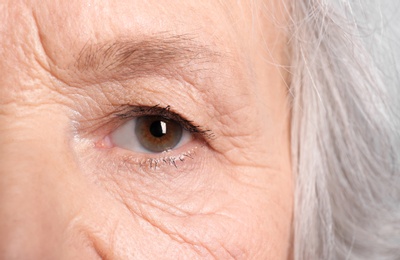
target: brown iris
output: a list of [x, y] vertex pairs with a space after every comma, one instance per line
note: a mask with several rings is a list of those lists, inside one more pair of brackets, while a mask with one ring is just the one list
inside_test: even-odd
[[138, 118], [136, 123], [135, 132], [138, 139], [141, 145], [146, 149], [152, 152], [162, 152], [174, 148], [180, 141], [182, 137], [182, 126], [176, 122], [159, 116], [144, 116]]

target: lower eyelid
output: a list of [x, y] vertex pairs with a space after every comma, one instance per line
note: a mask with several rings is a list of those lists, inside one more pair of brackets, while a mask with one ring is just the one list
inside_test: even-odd
[[205, 146], [199, 142], [194, 141], [187, 150], [179, 151], [180, 149], [172, 151], [167, 151], [156, 155], [148, 154], [150, 153], [142, 154], [136, 153], [117, 147], [112, 148], [108, 151], [109, 155], [105, 155], [111, 157], [114, 161], [118, 161], [117, 165], [121, 170], [121, 167], [130, 172], [143, 171], [152, 171], [163, 170], [167, 166], [173, 167], [175, 169], [186, 168], [187, 164], [185, 164], [192, 160], [194, 163], [197, 158], [197, 153]]

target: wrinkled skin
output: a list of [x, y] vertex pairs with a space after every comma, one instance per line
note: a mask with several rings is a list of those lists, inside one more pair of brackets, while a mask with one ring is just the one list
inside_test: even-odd
[[[291, 250], [293, 179], [291, 172], [288, 96], [284, 70], [276, 64], [285, 64], [285, 36], [281, 30], [285, 20], [280, 1], [264, 1], [263, 10], [244, 1], [174, 1], [139, 0], [73, 1], [40, 0], [35, 1], [3, 0], [0, 7], [0, 259], [289, 259]], [[156, 105], [170, 109], [212, 135], [193, 134], [190, 140], [177, 148], [162, 154], [143, 153], [134, 149], [126, 149], [114, 144], [110, 135], [134, 116], [122, 117], [117, 115], [137, 106], [151, 107]], [[114, 41], [136, 43], [137, 52], [125, 58], [137, 57], [115, 68], [105, 55], [90, 61], [90, 53], [108, 49]]]

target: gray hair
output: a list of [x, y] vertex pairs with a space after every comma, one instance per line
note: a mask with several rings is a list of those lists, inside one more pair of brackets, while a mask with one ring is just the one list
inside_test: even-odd
[[339, 0], [291, 0], [287, 7], [290, 12], [289, 41], [291, 48], [290, 72], [291, 76], [290, 91], [292, 98], [292, 156], [296, 181], [294, 239], [294, 259], [400, 259], [400, 143], [399, 98], [399, 49], [400, 39], [399, 2], [395, 0], [367, 0], [361, 1]]

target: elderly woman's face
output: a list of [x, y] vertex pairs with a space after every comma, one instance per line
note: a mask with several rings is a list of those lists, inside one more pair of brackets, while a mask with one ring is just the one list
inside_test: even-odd
[[285, 38], [281, 32], [284, 21], [279, 1], [267, 1], [258, 7], [249, 5], [249, 1], [183, 1], [179, 0], [61, 1], [25, 1], [5, 0], [0, 6], [0, 225], [0, 259], [213, 259], [285, 259], [289, 256], [291, 239], [293, 180], [291, 173], [289, 139], [289, 115], [285, 73], [280, 65], [285, 64]]

